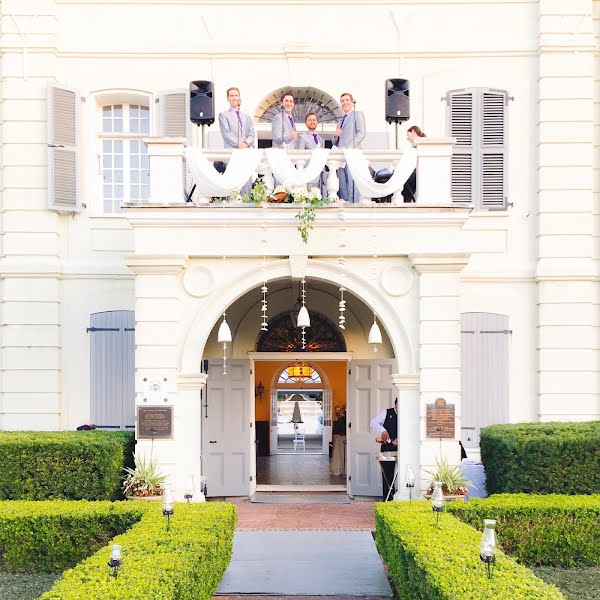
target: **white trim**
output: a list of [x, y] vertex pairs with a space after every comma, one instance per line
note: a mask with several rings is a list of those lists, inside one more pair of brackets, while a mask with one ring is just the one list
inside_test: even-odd
[[317, 361], [333, 361], [352, 360], [353, 356], [353, 352], [265, 352], [248, 352], [248, 357], [254, 360], [267, 361], [274, 361], [281, 360], [288, 361], [301, 360], [306, 362]]

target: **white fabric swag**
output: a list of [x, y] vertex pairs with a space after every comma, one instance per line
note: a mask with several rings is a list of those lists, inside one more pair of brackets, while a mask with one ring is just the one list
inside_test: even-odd
[[262, 150], [250, 148], [246, 149], [234, 149], [228, 162], [226, 171], [222, 174], [216, 171], [213, 165], [199, 149], [189, 146], [184, 149], [188, 166], [201, 197], [221, 197], [230, 196], [234, 190], [240, 190], [244, 185], [255, 173], [262, 156]]
[[297, 170], [286, 151], [281, 149], [267, 148], [265, 152], [270, 168], [276, 180], [292, 187], [303, 187], [317, 179], [318, 179], [325, 166], [329, 153], [329, 149], [319, 148], [313, 149], [309, 164], [303, 170]]
[[374, 198], [380, 198], [394, 193], [402, 189], [406, 181], [415, 169], [417, 161], [416, 149], [411, 146], [405, 149], [399, 162], [395, 168], [392, 176], [386, 183], [376, 183], [372, 178], [369, 168], [369, 163], [360, 149], [345, 149], [344, 154], [346, 159], [346, 163], [350, 171], [352, 177], [360, 193], [361, 197]]

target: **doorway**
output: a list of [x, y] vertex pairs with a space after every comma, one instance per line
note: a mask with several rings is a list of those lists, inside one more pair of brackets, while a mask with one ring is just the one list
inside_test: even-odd
[[323, 404], [323, 390], [298, 390], [277, 390], [277, 446], [275, 454], [303, 453], [322, 454], [324, 445], [323, 425], [324, 421]]

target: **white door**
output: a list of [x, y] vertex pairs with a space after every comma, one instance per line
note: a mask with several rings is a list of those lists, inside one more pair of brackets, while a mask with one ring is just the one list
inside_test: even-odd
[[273, 455], [277, 454], [278, 442], [278, 410], [277, 393], [277, 389], [272, 389], [271, 392], [270, 404], [271, 408], [270, 421], [270, 447], [269, 454]]
[[376, 360], [354, 360], [349, 363], [348, 398], [348, 486], [350, 496], [380, 496], [382, 492], [382, 478], [379, 463], [374, 460], [374, 454], [380, 450], [380, 446], [375, 442], [376, 435], [370, 431], [370, 420], [382, 410], [393, 407], [396, 396], [391, 376], [394, 368], [395, 359], [380, 359]]
[[323, 390], [323, 415], [322, 438], [322, 454], [329, 454], [329, 444], [332, 440], [332, 415], [331, 390]]
[[255, 446], [253, 403], [249, 360], [228, 360], [227, 365], [227, 374], [223, 375], [223, 360], [209, 360], [206, 394], [202, 414], [202, 454], [203, 472], [206, 477], [207, 495], [211, 497], [236, 496], [247, 496], [251, 491], [251, 475], [254, 479], [251, 451]]

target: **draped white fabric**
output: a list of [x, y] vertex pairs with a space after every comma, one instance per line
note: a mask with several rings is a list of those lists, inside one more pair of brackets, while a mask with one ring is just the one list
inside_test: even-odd
[[203, 197], [222, 197], [231, 195], [234, 189], [239, 191], [255, 172], [262, 157], [262, 151], [258, 149], [233, 149], [225, 173], [221, 174], [216, 171], [213, 165], [198, 148], [186, 147], [185, 152], [187, 163], [199, 193]]
[[394, 193], [402, 189], [406, 181], [415, 169], [417, 161], [416, 149], [410, 145], [404, 152], [390, 179], [384, 183], [377, 183], [373, 180], [369, 170], [369, 163], [360, 149], [345, 149], [344, 153], [347, 165], [354, 181], [360, 193], [361, 197], [374, 198], [383, 197]]
[[329, 149], [315, 148], [312, 152], [311, 160], [307, 166], [302, 170], [297, 170], [287, 154], [286, 150], [270, 148], [265, 150], [265, 152], [269, 165], [276, 180], [292, 187], [302, 187], [317, 179], [323, 170], [329, 154]]

